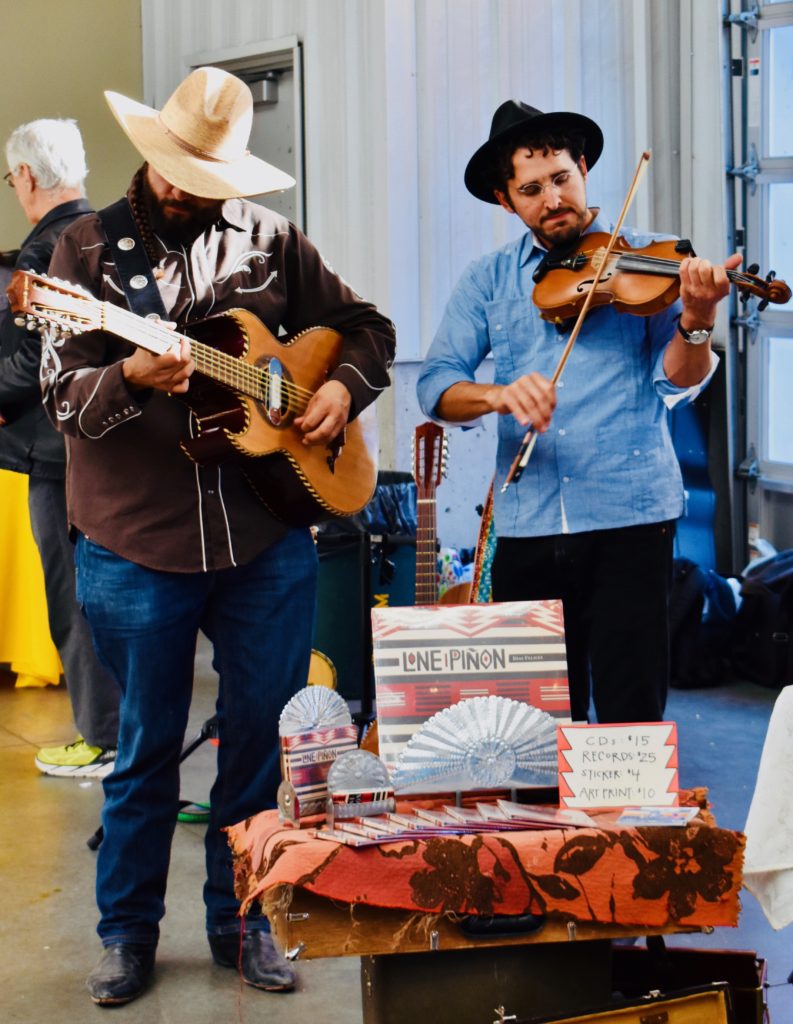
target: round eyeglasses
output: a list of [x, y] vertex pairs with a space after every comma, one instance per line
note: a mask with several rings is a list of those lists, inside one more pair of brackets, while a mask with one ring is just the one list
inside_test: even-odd
[[533, 199], [539, 197], [548, 189], [552, 189], [558, 193], [562, 191], [569, 182], [573, 174], [573, 170], [566, 170], [553, 175], [548, 184], [544, 185], [534, 182], [517, 187], [516, 191], [525, 197]]

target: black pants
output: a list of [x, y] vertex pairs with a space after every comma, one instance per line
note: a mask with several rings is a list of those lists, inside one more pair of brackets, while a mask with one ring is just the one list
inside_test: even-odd
[[590, 679], [597, 720], [602, 723], [662, 720], [667, 695], [669, 671], [669, 640], [668, 607], [672, 570], [673, 521], [625, 528], [534, 538], [499, 538], [492, 570], [493, 598], [497, 601], [561, 598], [563, 602], [572, 719], [586, 721], [590, 698]]
[[31, 476], [29, 480], [29, 506], [31, 525], [42, 563], [51, 636], [60, 656], [77, 730], [89, 745], [108, 749], [117, 747], [121, 692], [117, 683], [99, 661], [94, 649], [88, 624], [77, 601], [75, 590], [74, 548], [69, 538], [64, 481]]

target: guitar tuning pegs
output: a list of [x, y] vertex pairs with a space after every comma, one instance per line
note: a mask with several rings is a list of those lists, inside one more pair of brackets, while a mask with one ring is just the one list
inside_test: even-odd
[[26, 327], [27, 322], [27, 318], [23, 315], [14, 317], [14, 323], [17, 327], [22, 328]]

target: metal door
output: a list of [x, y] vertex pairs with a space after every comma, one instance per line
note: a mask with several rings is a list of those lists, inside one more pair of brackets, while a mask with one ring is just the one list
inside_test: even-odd
[[237, 75], [250, 85], [254, 101], [254, 116], [249, 148], [252, 153], [293, 176], [296, 181], [295, 188], [252, 199], [284, 215], [304, 231], [306, 227], [304, 183], [303, 128], [302, 49], [296, 36], [262, 42], [231, 50], [200, 54], [191, 60], [193, 66], [212, 64]]
[[[757, 263], [764, 274], [772, 267], [789, 284], [793, 283], [793, 19], [793, 2], [749, 2], [733, 3], [727, 19], [732, 26], [732, 69], [737, 85], [734, 113], [737, 164], [730, 172], [735, 182], [737, 236], [745, 245], [745, 268]], [[785, 305], [770, 305], [763, 309], [753, 300], [734, 320], [745, 376], [745, 452], [737, 472], [746, 483], [747, 540], [750, 546], [761, 536], [779, 548], [793, 546], [793, 299]]]

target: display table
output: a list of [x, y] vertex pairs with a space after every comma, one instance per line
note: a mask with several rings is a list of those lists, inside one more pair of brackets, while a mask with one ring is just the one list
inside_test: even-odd
[[17, 686], [58, 684], [62, 671], [60, 660], [49, 632], [47, 606], [41, 562], [31, 531], [27, 501], [28, 481], [25, 475], [0, 469], [0, 564], [3, 574], [3, 595], [0, 604], [0, 664], [8, 664], [17, 675]]
[[[264, 812], [228, 830], [235, 861], [237, 892], [245, 910], [255, 901], [261, 902], [279, 945], [306, 958], [352, 955], [363, 957], [364, 1021], [413, 1020], [420, 1007], [410, 1000], [385, 1017], [395, 973], [403, 970], [412, 987], [426, 970], [426, 998], [447, 980], [477, 977], [475, 990], [486, 984], [475, 966], [479, 965], [500, 994], [507, 979], [517, 975], [524, 990], [540, 986], [528, 999], [534, 1009], [560, 1006], [559, 974], [572, 976], [594, 964], [591, 985], [580, 994], [584, 1006], [603, 997], [599, 986], [608, 985], [610, 938], [697, 930], [738, 925], [744, 836], [716, 827], [706, 808], [704, 790], [688, 795], [704, 809], [685, 827], [617, 828], [614, 811], [594, 817], [599, 827], [435, 837], [357, 848], [317, 839], [310, 830], [281, 827], [276, 810]], [[498, 934], [471, 935], [472, 926], [495, 914], [503, 926]], [[526, 914], [538, 915], [538, 930], [510, 933], [510, 926]], [[481, 994], [491, 1010], [494, 991]], [[552, 977], [551, 993], [541, 988]]]

